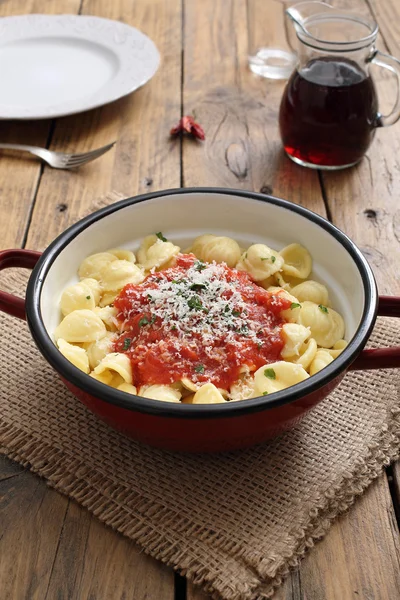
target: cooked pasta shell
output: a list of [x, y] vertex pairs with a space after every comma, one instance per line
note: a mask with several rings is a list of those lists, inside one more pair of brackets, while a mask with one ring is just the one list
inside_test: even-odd
[[240, 248], [237, 242], [231, 238], [222, 236], [208, 235], [202, 235], [195, 239], [192, 246], [192, 251], [196, 257], [203, 261], [210, 263], [214, 261], [217, 263], [225, 263], [230, 267], [234, 267], [239, 261], [241, 254]]
[[330, 349], [333, 345], [344, 337], [345, 327], [343, 319], [340, 314], [330, 308], [329, 309], [322, 305], [318, 305], [312, 302], [306, 301], [302, 303], [298, 318], [298, 323], [303, 325], [311, 330], [311, 336], [315, 339], [318, 345]]
[[255, 385], [255, 394], [261, 396], [282, 390], [303, 381], [309, 377], [309, 375], [301, 365], [297, 365], [291, 362], [280, 361], [269, 364], [266, 364], [257, 370], [254, 377]]
[[106, 385], [110, 385], [113, 379], [113, 373], [110, 371], [105, 371], [99, 374], [96, 374], [93, 370], [90, 374], [90, 377]]
[[104, 357], [112, 351], [113, 343], [115, 336], [112, 332], [107, 332], [105, 337], [97, 341], [87, 344], [86, 350], [88, 355], [89, 363], [91, 369], [93, 369], [98, 366], [98, 365]]
[[178, 390], [174, 388], [169, 385], [159, 384], [154, 385], [146, 386], [141, 387], [139, 391], [139, 395], [146, 398], [170, 402], [179, 402], [181, 398], [181, 394]]
[[88, 356], [85, 350], [81, 347], [75, 346], [60, 338], [57, 342], [58, 347], [62, 355], [69, 360], [72, 364], [85, 373], [89, 373], [89, 363]]
[[208, 383], [203, 385], [198, 389], [193, 398], [193, 404], [207, 404], [222, 403], [226, 402], [226, 401], [218, 389], [212, 383]]
[[312, 338], [310, 338], [302, 344], [299, 350], [299, 357], [292, 357], [294, 356], [288, 358], [289, 362], [292, 362], [301, 366], [306, 370], [308, 370], [311, 363], [315, 357], [317, 350], [317, 342]]
[[194, 394], [192, 393], [186, 396], [181, 398], [181, 402], [187, 404], [193, 404], [193, 402]]
[[119, 390], [133, 395], [137, 395], [137, 391], [136, 387], [128, 383], [124, 383], [126, 382], [122, 383], [116, 388]]
[[291, 302], [291, 306], [287, 309], [281, 311], [280, 315], [286, 322], [293, 323], [297, 322], [301, 306], [297, 298], [295, 297], [286, 290], [279, 287], [269, 287], [268, 290], [270, 292], [281, 296], [285, 298]]
[[81, 264], [78, 271], [79, 276], [81, 279], [88, 278], [92, 278], [100, 281], [102, 275], [102, 271], [106, 265], [118, 259], [116, 256], [108, 252], [102, 252], [91, 255], [84, 260]]
[[108, 306], [104, 307], [94, 307], [94, 313], [99, 316], [106, 326], [109, 331], [113, 332], [117, 331], [118, 325], [118, 321], [116, 317], [118, 313], [117, 309], [115, 307]]
[[333, 361], [335, 359], [331, 355], [328, 350], [324, 349], [318, 349], [314, 358], [310, 366], [310, 375], [313, 375], [320, 371]]
[[182, 386], [186, 389], [192, 392], [196, 392], [199, 388], [200, 387], [187, 378], [183, 378], [181, 381]]
[[120, 290], [129, 283], [134, 284], [140, 284], [144, 279], [144, 274], [134, 263], [123, 260], [116, 259], [116, 260], [106, 265], [101, 272], [101, 284], [105, 292], [116, 292]]
[[64, 316], [76, 310], [84, 309], [91, 310], [95, 309], [96, 303], [95, 298], [90, 287], [83, 282], [77, 283], [69, 286], [63, 291], [60, 302], [61, 311]]
[[127, 383], [132, 384], [132, 370], [130, 360], [126, 354], [115, 352], [108, 354], [103, 358], [99, 364], [94, 370], [95, 374], [101, 374], [106, 371], [110, 371], [118, 373], [123, 379]]
[[254, 244], [242, 255], [236, 266], [237, 270], [247, 271], [252, 276], [255, 281], [263, 281], [281, 269], [284, 261], [280, 254], [263, 244]]
[[132, 251], [123, 249], [115, 248], [114, 248], [107, 251], [111, 254], [112, 254], [118, 258], [116, 259], [122, 260], [126, 260], [135, 264], [136, 260], [135, 254]]
[[81, 283], [84, 284], [90, 288], [91, 294], [92, 294], [96, 305], [98, 305], [101, 296], [102, 290], [101, 286], [98, 280], [97, 280], [93, 278], [86, 278], [81, 280]]
[[328, 350], [328, 351], [333, 358], [337, 358], [342, 351], [347, 347], [348, 343], [346, 340], [342, 339], [335, 343], [332, 348]]
[[107, 332], [106, 328], [102, 320], [91, 310], [81, 309], [83, 310], [76, 310], [65, 316], [54, 332], [54, 336], [56, 341], [61, 338], [71, 343], [90, 342], [99, 340], [105, 336]]
[[170, 242], [164, 242], [155, 235], [151, 235], [146, 237], [143, 241], [141, 246], [137, 254], [138, 260], [145, 270], [148, 271], [159, 268], [167, 264], [181, 249]]
[[327, 288], [322, 284], [318, 282], [311, 280], [307, 280], [291, 288], [291, 293], [298, 298], [298, 302], [309, 301], [314, 302], [316, 305], [321, 304], [325, 306], [329, 306], [329, 297]]
[[301, 279], [306, 279], [310, 275], [312, 268], [312, 257], [306, 248], [297, 243], [294, 243], [287, 246], [280, 251], [280, 256], [285, 260], [281, 270], [287, 275], [297, 277]]
[[105, 292], [101, 297], [99, 304], [100, 307], [105, 307], [109, 306], [113, 303], [115, 299], [118, 294], [117, 292]]
[[285, 343], [281, 353], [282, 358], [287, 359], [291, 357], [299, 357], [300, 353], [300, 349], [306, 340], [310, 337], [311, 333], [309, 329], [301, 325], [294, 323], [285, 323], [282, 328], [282, 337]]
[[245, 400], [250, 398], [255, 397], [255, 386], [253, 377], [246, 375], [240, 378], [230, 386], [229, 398], [233, 401]]

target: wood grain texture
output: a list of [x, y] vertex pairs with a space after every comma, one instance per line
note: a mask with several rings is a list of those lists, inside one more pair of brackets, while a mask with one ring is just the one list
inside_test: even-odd
[[[128, 196], [148, 190], [179, 186], [179, 148], [170, 144], [168, 138], [170, 123], [180, 114], [180, 72], [181, 42], [179, 34], [181, 27], [181, 5], [172, 0], [112, 2], [95, 0], [82, 3], [82, 13], [122, 20], [141, 29], [155, 41], [163, 58], [163, 67], [150, 83], [136, 93], [111, 105], [84, 114], [57, 120], [49, 148], [57, 150], [88, 150], [118, 138], [117, 146], [101, 159], [77, 171], [54, 171], [44, 166], [27, 243], [28, 247], [44, 248], [56, 235], [81, 216], [99, 196], [117, 188]], [[9, 484], [16, 482], [7, 495], [8, 511], [5, 516], [9, 526], [0, 543], [0, 554], [8, 557], [3, 563], [1, 575], [8, 587], [0, 586], [0, 597], [22, 599], [91, 598], [95, 599], [172, 600], [174, 595], [174, 573], [145, 555], [133, 544], [102, 525], [85, 510], [46, 488], [45, 482], [27, 473], [9, 480]], [[27, 161], [21, 161], [21, 173], [13, 175], [9, 184], [14, 194], [21, 183], [16, 178], [26, 176]], [[28, 216], [30, 198], [21, 209], [26, 223]], [[36, 496], [38, 505], [42, 502], [46, 512], [36, 515]], [[45, 2], [41, 2], [34, 12], [44, 12]], [[60, 12], [72, 12], [59, 1]], [[12, 238], [9, 245], [18, 244], [17, 233]], [[41, 522], [46, 520], [47, 512], [52, 516], [51, 524]], [[32, 123], [33, 133], [42, 125]], [[14, 223], [17, 218], [13, 215], [6, 220]], [[28, 556], [24, 562], [21, 548]], [[33, 495], [32, 507], [27, 501]], [[36, 138], [30, 142], [40, 144]], [[25, 11], [32, 7], [27, 3]]]
[[[317, 173], [296, 166], [283, 156], [277, 124], [277, 115], [283, 84], [257, 78], [247, 70], [247, 51], [263, 44], [285, 46], [282, 5], [274, 0], [185, 0], [183, 95], [181, 108], [181, 5], [175, 0], [113, 0], [83, 0], [82, 13], [120, 19], [145, 31], [156, 43], [162, 56], [162, 66], [152, 81], [134, 95], [88, 113], [57, 120], [49, 147], [58, 150], [87, 150], [119, 138], [113, 151], [76, 172], [54, 171], [45, 166], [40, 182], [27, 243], [28, 248], [41, 248], [86, 211], [96, 197], [115, 188], [127, 195], [180, 185], [180, 159], [184, 185], [213, 185], [255, 190], [279, 195], [326, 215]], [[6, 498], [2, 515], [7, 524], [1, 544], [0, 590], [8, 592], [6, 598], [74, 598], [152, 600], [173, 600], [173, 573], [138, 551], [135, 546], [102, 525], [86, 511], [45, 487], [45, 483], [6, 461], [0, 468], [0, 490]], [[381, 477], [313, 550], [277, 593], [276, 600], [301, 600], [393, 599], [400, 596], [399, 579], [398, 533], [385, 477]], [[395, 257], [380, 256], [395, 249], [400, 241], [400, 215], [396, 201], [400, 170], [397, 161], [399, 140], [398, 127], [378, 132], [370, 157], [354, 170], [324, 177], [329, 207], [335, 222], [358, 240], [377, 271], [381, 291], [395, 293]], [[39, 164], [31, 160], [1, 157], [0, 166], [0, 212], [8, 218], [0, 220], [3, 247], [21, 244], [41, 171]], [[79, 3], [74, 0], [20, 1], [17, 5], [9, 0], [0, 4], [0, 15], [19, 12], [76, 12]], [[49, 133], [49, 122], [4, 124], [2, 140], [45, 144]], [[205, 145], [188, 139], [169, 141], [168, 130], [183, 113], [195, 113], [207, 132]], [[389, 46], [398, 44], [395, 0], [382, 4], [371, 0], [371, 6], [379, 13], [383, 34]], [[208, 597], [189, 586], [187, 600], [204, 600]], [[383, 94], [390, 98], [389, 79], [382, 76]], [[400, 467], [394, 467], [396, 490], [400, 490]]]
[[68, 500], [46, 486], [45, 482], [27, 472], [15, 477], [0, 481], [0, 513], [1, 517], [0, 562], [0, 589], [2, 598], [17, 600], [23, 599], [42, 600], [46, 597], [54, 560], [63, 526]]
[[173, 574], [171, 570], [138, 551], [137, 547], [124, 537], [107, 528], [85, 510], [72, 501], [68, 505], [64, 521], [63, 528], [53, 566], [50, 583], [46, 598], [64, 598], [70, 600], [85, 598], [92, 598], [98, 600], [116, 599], [147, 600], [173, 600], [174, 596]]
[[[39, 160], [22, 153], [0, 150], [0, 249], [20, 246], [23, 241], [29, 219], [29, 211], [35, 196], [39, 182], [42, 168]], [[0, 127], [1, 131], [0, 140], [6, 143], [22, 143], [46, 147], [51, 125], [51, 120], [38, 121], [21, 122], [15, 121], [1, 121]], [[20, 0], [16, 3], [12, 0], [6, 0], [0, 3], [0, 17], [30, 13], [60, 14], [65, 13], [76, 14], [79, 8], [80, 0], [48, 0], [44, 2], [40, 0]]]
[[303, 169], [286, 159], [282, 151], [278, 128], [278, 111], [284, 83], [276, 81], [268, 81], [252, 74], [247, 67], [247, 60], [249, 44], [248, 31], [252, 31], [250, 46], [260, 46], [266, 43], [282, 46], [286, 45], [282, 5], [274, 0], [256, 0], [248, 4], [251, 9], [246, 15], [246, 3], [242, 0], [226, 0], [222, 2], [191, 0], [185, 3], [183, 113], [188, 114], [193, 113], [206, 130], [206, 141], [201, 143], [183, 139], [183, 181], [185, 186], [211, 185], [252, 190], [278, 195], [304, 205], [324, 215], [325, 209], [316, 172]]
[[0, 481], [14, 477], [19, 475], [25, 472], [25, 468], [13, 461], [9, 460], [6, 456], [0, 455]]
[[181, 6], [174, 0], [132, 1], [128, 0], [84, 0], [81, 12], [122, 21], [138, 28], [151, 37], [157, 46], [162, 57], [162, 65], [153, 79], [141, 89], [127, 97], [104, 107], [78, 115], [59, 119], [56, 124], [50, 148], [56, 150], [87, 151], [117, 139], [117, 145], [101, 158], [75, 171], [57, 171], [45, 167], [32, 218], [32, 222], [27, 243], [27, 247], [42, 249], [67, 226], [79, 219], [90, 207], [96, 198], [114, 189], [129, 196], [158, 189], [178, 187], [180, 182], [179, 167], [180, 163], [179, 146], [169, 141], [169, 131], [171, 124], [178, 119], [180, 114], [181, 60]]
[[[296, 166], [282, 155], [277, 124], [277, 112], [283, 84], [256, 79], [248, 70], [242, 60], [248, 55], [244, 52], [237, 58], [227, 50], [223, 51], [224, 60], [220, 62], [217, 57], [221, 47], [245, 48], [241, 33], [232, 24], [241, 18], [237, 3], [231, 2], [229, 11], [226, 2], [223, 6], [225, 29], [221, 38], [210, 15], [219, 9], [211, 2], [202, 2], [201, 28], [191, 28], [194, 19], [195, 3], [186, 3], [185, 58], [185, 71], [193, 69], [203, 85], [185, 76], [184, 99], [184, 112], [189, 113], [195, 108], [199, 122], [205, 127], [208, 137], [204, 147], [184, 139], [183, 154], [184, 184], [189, 185], [212, 184], [266, 191], [300, 203], [325, 216], [325, 209], [316, 173]], [[394, 598], [399, 596], [399, 568], [396, 529], [386, 478], [382, 476], [354, 507], [336, 523], [328, 534], [313, 550], [296, 571], [292, 572], [276, 596], [277, 600], [345, 600], [352, 598]], [[248, 2], [249, 45], [254, 48], [267, 44], [281, 46], [285, 45], [282, 6], [275, 1]], [[334, 222], [338, 224], [338, 213], [333, 206], [339, 204], [337, 199], [340, 193], [343, 218], [338, 225], [346, 230], [349, 212], [352, 220], [359, 220], [358, 207], [365, 179], [370, 177], [366, 173], [355, 181], [350, 177], [352, 189], [344, 191], [338, 183], [335, 196], [330, 188], [327, 193]], [[205, 600], [206, 595], [189, 585], [188, 600]], [[347, 172], [330, 175], [331, 185]], [[204, 57], [205, 38], [211, 47], [211, 53]], [[353, 188], [357, 188], [357, 201], [352, 203]], [[363, 234], [367, 241], [371, 237], [369, 231]], [[363, 527], [362, 523], [371, 524], [373, 536], [369, 527]], [[379, 553], [374, 543], [379, 544]]]

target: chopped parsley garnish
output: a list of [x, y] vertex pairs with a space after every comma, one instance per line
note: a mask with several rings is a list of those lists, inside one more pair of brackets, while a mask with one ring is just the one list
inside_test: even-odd
[[198, 365], [196, 365], [194, 369], [196, 373], [204, 373], [205, 367], [204, 369], [204, 365], [200, 364]]
[[131, 338], [125, 338], [123, 345], [123, 349], [124, 351], [128, 350], [131, 344]]
[[85, 299], [89, 299], [88, 300], [92, 297], [90, 295], [85, 297], [87, 298]]
[[328, 308], [321, 304], [319, 304], [318, 307], [323, 313], [328, 313]]
[[187, 302], [187, 306], [188, 304], [189, 308], [197, 310], [202, 310], [203, 308], [202, 302], [200, 298], [197, 296], [192, 296]]
[[262, 395], [264, 396], [269, 394], [269, 392], [268, 391], [264, 391]]
[[241, 314], [239, 310], [232, 310], [232, 314], [234, 317], [238, 317]]
[[224, 312], [227, 313], [229, 312], [230, 308], [228, 304], [227, 304], [224, 309]]
[[301, 304], [297, 303], [291, 303], [290, 309], [292, 310], [297, 308], [301, 308]]
[[273, 368], [268, 368], [264, 370], [264, 376], [270, 379], [275, 380], [276, 378], [276, 374]]
[[154, 314], [150, 319], [150, 320], [145, 316], [140, 319], [138, 323], [139, 327], [142, 327], [146, 325], [150, 325], [154, 323], [156, 319], [156, 317]]
[[206, 289], [207, 285], [204, 283], [205, 284], [198, 283], [194, 283], [190, 285], [189, 288], [191, 290], [197, 291], [202, 289]]
[[272, 263], [275, 263], [276, 259], [277, 258], [273, 255], [269, 256], [271, 257], [261, 257], [261, 261], [271, 260]]
[[167, 238], [164, 237], [162, 233], [163, 232], [157, 232], [156, 234], [157, 238], [164, 242], [167, 242]]
[[194, 265], [195, 270], [200, 271], [200, 272], [205, 269], [206, 269], [206, 264], [199, 260]]
[[177, 331], [177, 326], [175, 325], [174, 324], [171, 328], [171, 330], [175, 331], [176, 329]]

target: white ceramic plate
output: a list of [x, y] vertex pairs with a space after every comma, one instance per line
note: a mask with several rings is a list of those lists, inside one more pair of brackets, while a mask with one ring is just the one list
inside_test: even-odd
[[146, 83], [157, 71], [160, 59], [156, 46], [148, 37], [136, 29], [120, 22], [91, 16], [63, 15], [25, 15], [0, 18], [0, 119], [35, 119], [59, 117], [88, 110], [116, 100], [134, 91]]

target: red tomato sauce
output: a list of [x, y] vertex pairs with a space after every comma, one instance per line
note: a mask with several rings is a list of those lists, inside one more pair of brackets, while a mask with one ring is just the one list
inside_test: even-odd
[[170, 384], [185, 378], [199, 384], [210, 382], [220, 388], [227, 389], [239, 378], [241, 367], [246, 365], [251, 372], [266, 364], [279, 360], [284, 343], [281, 333], [285, 320], [281, 318], [280, 311], [291, 308], [291, 301], [278, 294], [268, 292], [254, 282], [248, 273], [227, 267], [225, 264], [203, 263], [191, 254], [179, 254], [173, 267], [151, 274], [139, 285], [128, 284], [115, 299], [114, 304], [118, 311], [117, 318], [120, 324], [120, 333], [114, 345], [114, 351], [127, 353], [131, 361], [134, 383], [139, 387], [144, 384]]

